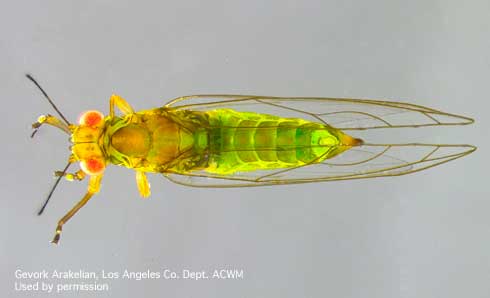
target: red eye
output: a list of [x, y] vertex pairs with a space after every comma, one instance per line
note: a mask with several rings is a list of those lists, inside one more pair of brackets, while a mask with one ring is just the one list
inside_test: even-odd
[[79, 118], [79, 124], [82, 125], [87, 126], [91, 126], [91, 127], [99, 125], [103, 120], [104, 119], [104, 115], [98, 111], [92, 110], [91, 111], [87, 111], [82, 114]]
[[103, 162], [99, 159], [93, 158], [89, 158], [91, 159], [83, 160], [79, 163], [81, 168], [86, 174], [91, 175], [97, 175], [101, 174], [105, 170], [105, 166]]

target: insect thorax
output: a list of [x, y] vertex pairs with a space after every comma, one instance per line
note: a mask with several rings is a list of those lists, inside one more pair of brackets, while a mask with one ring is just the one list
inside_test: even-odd
[[198, 129], [199, 122], [184, 119], [182, 115], [176, 115], [163, 108], [159, 108], [153, 110], [143, 111], [120, 118], [115, 117], [106, 134], [106, 141], [104, 142], [108, 158], [111, 163], [141, 170], [148, 172], [164, 172], [173, 168], [188, 168], [194, 166], [184, 165], [184, 159], [187, 155], [194, 154], [197, 148], [194, 138]]

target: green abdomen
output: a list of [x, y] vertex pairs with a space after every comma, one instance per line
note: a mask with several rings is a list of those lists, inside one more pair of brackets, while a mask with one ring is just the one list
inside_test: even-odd
[[209, 172], [221, 174], [228, 174], [240, 171], [248, 171], [287, 168], [323, 161], [349, 148], [342, 146], [341, 140], [345, 135], [340, 131], [325, 125], [295, 118], [283, 118], [270, 115], [247, 112], [238, 112], [226, 109], [221, 109], [207, 112], [210, 127], [209, 134], [209, 144], [210, 158], [209, 165], [205, 170]]

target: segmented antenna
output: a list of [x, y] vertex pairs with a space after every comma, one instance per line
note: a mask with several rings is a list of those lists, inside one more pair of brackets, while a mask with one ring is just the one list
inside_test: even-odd
[[30, 74], [26, 74], [26, 77], [36, 85], [40, 90], [44, 96], [48, 101], [61, 118], [64, 120], [67, 125], [71, 125], [70, 123], [59, 110], [54, 103], [43, 89], [39, 84]]
[[60, 181], [64, 176], [68, 169], [71, 164], [70, 162], [69, 162], [60, 174], [55, 182], [48, 195], [43, 205], [40, 210], [39, 209], [38, 215], [41, 215], [43, 212], [51, 197]]

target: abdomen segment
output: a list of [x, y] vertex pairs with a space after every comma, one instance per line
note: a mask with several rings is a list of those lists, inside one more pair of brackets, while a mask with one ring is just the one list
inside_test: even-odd
[[228, 109], [220, 109], [207, 112], [209, 123], [209, 166], [204, 169], [208, 172], [220, 174], [228, 174], [241, 171], [248, 171], [287, 168], [323, 161], [336, 155], [346, 150], [352, 146], [360, 144], [361, 140], [355, 139], [330, 126], [295, 118], [283, 118], [271, 115], [248, 112], [239, 112]]

